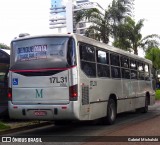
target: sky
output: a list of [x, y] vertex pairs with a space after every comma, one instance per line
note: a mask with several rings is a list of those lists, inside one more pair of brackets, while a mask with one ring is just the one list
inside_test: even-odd
[[[54, 33], [54, 29], [49, 29], [49, 22], [50, 12], [49, 8], [51, 7], [51, 0], [0, 0], [0, 43], [4, 43], [5, 44], [10, 45], [11, 40], [18, 36], [21, 33], [28, 33], [32, 35], [43, 34], [49, 34]], [[144, 26], [141, 31], [143, 35], [143, 37], [150, 34], [159, 34], [160, 36], [160, 30], [159, 26], [160, 24], [159, 5], [159, 1], [157, 0], [135, 0], [135, 18], [136, 22], [140, 19], [145, 19]], [[97, 2], [102, 6], [102, 7], [107, 8], [108, 4], [113, 0], [91, 0]]]

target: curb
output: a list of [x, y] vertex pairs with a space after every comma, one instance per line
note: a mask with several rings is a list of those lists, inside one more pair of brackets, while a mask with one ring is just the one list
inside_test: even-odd
[[45, 126], [54, 124], [50, 122], [45, 122], [43, 123], [36, 124], [25, 126], [23, 126], [15, 128], [2, 131], [0, 131], [0, 136], [7, 135], [5, 134], [15, 133], [21, 131], [32, 129]]

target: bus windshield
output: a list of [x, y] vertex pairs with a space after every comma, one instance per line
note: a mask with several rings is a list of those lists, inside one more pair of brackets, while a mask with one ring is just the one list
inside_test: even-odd
[[67, 51], [71, 49], [67, 48], [71, 46], [70, 43], [74, 41], [68, 41], [72, 38], [68, 37], [60, 37], [56, 36], [58, 37], [43, 37], [32, 38], [21, 40], [13, 41], [11, 45], [12, 46], [11, 68], [11, 70], [15, 70], [32, 69], [36, 69], [55, 68], [61, 68], [66, 67], [69, 65], [68, 62], [68, 55]]

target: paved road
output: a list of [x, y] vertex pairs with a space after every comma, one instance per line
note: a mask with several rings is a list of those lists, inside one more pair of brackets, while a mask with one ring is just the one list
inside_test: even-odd
[[[96, 125], [91, 122], [76, 123], [66, 126], [57, 126], [51, 125], [44, 127], [39, 128], [21, 132], [8, 135], [9, 136], [13, 135], [11, 136], [32, 137], [39, 137], [43, 136], [45, 141], [45, 139], [47, 139], [51, 141], [54, 141], [54, 143], [41, 143], [44, 144], [56, 144], [61, 145], [63, 144], [68, 145], [72, 144], [76, 145], [83, 144], [88, 145], [93, 144], [97, 145], [104, 144], [110, 145], [115, 144], [119, 145], [120, 144], [126, 145], [131, 144], [154, 144], [158, 144], [160, 143], [153, 142], [124, 142], [120, 143], [121, 141], [126, 140], [130, 140], [134, 138], [134, 136], [152, 136], [156, 139], [157, 136], [159, 136], [158, 140], [160, 141], [160, 102], [157, 102], [155, 105], [149, 108], [149, 112], [145, 114], [137, 113], [133, 112], [125, 113], [118, 115], [117, 119], [115, 124], [111, 126]], [[99, 139], [102, 138], [101, 142], [100, 143]], [[113, 142], [117, 140], [119, 142]], [[93, 142], [87, 142], [88, 140]], [[59, 141], [63, 141], [63, 143], [61, 142], [57, 142]], [[124, 138], [123, 139], [124, 136], [128, 136]], [[133, 138], [129, 138], [133, 136]], [[112, 142], [108, 142], [108, 141], [112, 141]], [[42, 140], [43, 142], [43, 137]]]

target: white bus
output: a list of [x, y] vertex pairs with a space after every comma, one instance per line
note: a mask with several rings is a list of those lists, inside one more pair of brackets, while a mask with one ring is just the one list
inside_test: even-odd
[[102, 118], [103, 122], [109, 124], [113, 124], [116, 118], [117, 113], [138, 109], [141, 109], [143, 113], [148, 111], [148, 105], [152, 105], [155, 101], [154, 92], [152, 88], [152, 82], [151, 73], [152, 63], [151, 61], [138, 56], [91, 39], [86, 37], [75, 34], [70, 34], [62, 35], [58, 34], [58, 35], [33, 36], [28, 36], [16, 39], [11, 42], [11, 50], [10, 77], [8, 97], [10, 98], [9, 105], [9, 114], [11, 118], [18, 119], [24, 119], [53, 120], [58, 124], [59, 123], [68, 120], [93, 120]]

